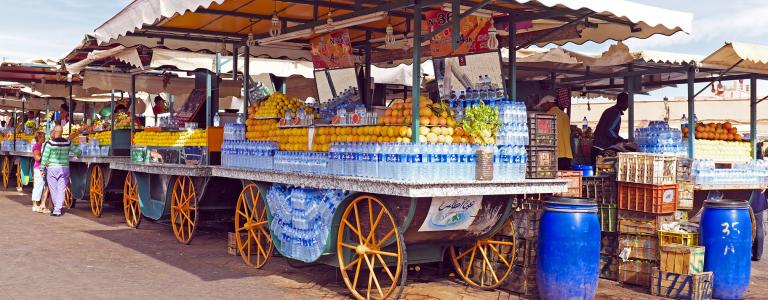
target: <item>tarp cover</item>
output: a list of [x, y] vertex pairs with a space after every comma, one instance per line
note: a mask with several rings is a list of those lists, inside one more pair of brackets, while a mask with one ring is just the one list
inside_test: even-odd
[[[194, 78], [180, 78], [174, 77], [170, 78], [168, 84], [164, 86], [164, 80], [161, 76], [141, 74], [143, 75], [136, 75], [136, 90], [147, 92], [152, 94], [167, 93], [178, 95], [188, 94], [194, 89], [195, 85]], [[94, 88], [104, 91], [114, 90], [130, 91], [131, 78], [131, 74], [93, 71], [86, 70], [83, 82], [83, 87], [87, 89]], [[238, 80], [222, 80], [219, 86], [219, 93], [220, 97], [226, 97], [231, 96], [240, 97], [242, 89], [242, 81]]]
[[702, 60], [702, 64], [709, 67], [714, 67], [726, 69], [738, 64], [733, 70], [757, 73], [768, 74], [768, 46], [736, 42], [725, 43], [725, 45]]

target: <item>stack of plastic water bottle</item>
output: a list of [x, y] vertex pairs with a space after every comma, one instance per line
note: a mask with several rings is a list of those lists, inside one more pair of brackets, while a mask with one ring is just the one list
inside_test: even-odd
[[27, 152], [31, 152], [32, 145], [28, 140], [18, 139], [15, 142], [15, 151], [13, 148], [13, 141], [9, 141], [10, 143], [9, 147], [7, 151]]
[[222, 165], [226, 166], [266, 170], [274, 169], [273, 160], [274, 155], [278, 148], [277, 143], [270, 141], [258, 141], [236, 140], [226, 140], [222, 145]]
[[477, 146], [466, 144], [422, 143], [333, 143], [329, 151], [328, 162], [328, 173], [334, 175], [399, 180], [420, 182], [470, 180], [474, 178], [475, 163]]
[[226, 141], [238, 141], [245, 140], [246, 128], [245, 124], [239, 123], [225, 123], [224, 126], [224, 133], [223, 139]]
[[87, 143], [78, 145], [79, 148], [83, 156], [107, 156], [108, 154], [109, 146], [100, 147], [99, 144], [98, 139], [94, 138], [90, 138]]
[[283, 255], [306, 262], [311, 262], [317, 260], [323, 252], [329, 234], [333, 216], [340, 203], [346, 195], [345, 191], [326, 189], [308, 189], [278, 184], [273, 184], [268, 193], [266, 198], [272, 217], [270, 228], [279, 251]]
[[327, 174], [328, 153], [320, 152], [304, 152], [282, 151], [277, 151], [274, 155], [274, 169], [279, 171], [296, 173], [315, 174]]
[[529, 143], [529, 130], [527, 122], [527, 111], [524, 103], [517, 101], [505, 101], [498, 104], [499, 115], [503, 125], [497, 134], [496, 140], [497, 144], [494, 155], [494, 178], [502, 180], [524, 180], [526, 175], [527, 155], [526, 147]]
[[11, 140], [3, 140], [0, 144], [0, 150], [5, 151], [12, 151], [13, 149], [13, 141]]
[[640, 152], [658, 154], [682, 156], [687, 154], [687, 141], [682, 139], [681, 131], [678, 129], [670, 128], [667, 122], [663, 121], [651, 121], [648, 127], [644, 128], [639, 128], [635, 130], [635, 139], [640, 149]]
[[714, 160], [704, 159], [695, 159], [692, 164], [692, 172], [695, 184], [715, 184], [744, 185], [761, 185], [765, 186], [768, 182], [768, 160], [755, 160], [747, 163], [733, 164], [731, 169], [716, 169]]
[[319, 112], [320, 118], [326, 119], [330, 119], [334, 117], [337, 113], [339, 109], [343, 109], [346, 111], [353, 111], [360, 102], [360, 96], [356, 87], [350, 87], [346, 89], [333, 98], [324, 103], [315, 105]]

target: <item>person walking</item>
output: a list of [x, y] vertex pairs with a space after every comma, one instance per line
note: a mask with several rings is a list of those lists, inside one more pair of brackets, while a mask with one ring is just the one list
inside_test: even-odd
[[63, 126], [55, 126], [51, 132], [51, 139], [45, 143], [41, 160], [41, 175], [47, 178], [47, 181], [54, 207], [53, 211], [50, 216], [63, 216], [62, 209], [65, 200], [65, 196], [67, 185], [69, 178], [69, 154], [73, 153], [78, 156], [80, 153], [79, 149], [73, 145], [70, 141], [62, 137], [63, 131]]
[[33, 172], [34, 181], [32, 195], [32, 200], [33, 204], [32, 211], [42, 213], [49, 213], [51, 212], [42, 201], [42, 196], [45, 189], [45, 181], [41, 173], [40, 165], [42, 157], [42, 147], [45, 142], [45, 132], [36, 132], [34, 137], [35, 143], [32, 148], [32, 150], [34, 161]]
[[752, 261], [760, 261], [763, 252], [765, 232], [764, 230], [765, 210], [768, 209], [768, 201], [766, 198], [766, 190], [754, 190], [750, 200], [750, 206], [754, 214], [756, 224], [755, 225], [756, 232], [752, 247]]

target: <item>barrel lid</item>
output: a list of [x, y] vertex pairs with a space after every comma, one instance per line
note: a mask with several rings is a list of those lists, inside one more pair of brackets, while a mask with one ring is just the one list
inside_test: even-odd
[[704, 204], [708, 207], [729, 208], [745, 208], [749, 207], [749, 203], [745, 200], [735, 200], [724, 199], [720, 200], [706, 200]]
[[547, 203], [559, 204], [568, 205], [591, 206], [597, 205], [596, 200], [588, 198], [572, 197], [566, 197], [550, 196], [546, 197], [544, 201]]

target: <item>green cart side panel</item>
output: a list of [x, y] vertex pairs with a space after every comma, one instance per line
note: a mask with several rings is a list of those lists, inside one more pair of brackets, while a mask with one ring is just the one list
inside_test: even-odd
[[88, 193], [89, 175], [89, 169], [86, 163], [70, 163], [70, 187], [72, 195], [75, 199], [82, 200], [87, 198]]
[[20, 173], [21, 182], [23, 186], [28, 185], [32, 180], [33, 176], [33, 158], [23, 157], [18, 157], [18, 165]]
[[[166, 209], [166, 202], [165, 191], [167, 188], [167, 184], [170, 178], [170, 176], [154, 175], [143, 173], [133, 172], [137, 183], [137, 187], [142, 215], [150, 219], [159, 220], [163, 217]], [[159, 181], [152, 185], [153, 178]]]
[[129, 156], [130, 154], [131, 138], [130, 133], [130, 129], [116, 129], [111, 131], [112, 133], [112, 142], [110, 150], [110, 155], [115, 156]]

